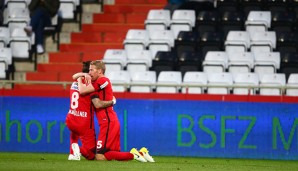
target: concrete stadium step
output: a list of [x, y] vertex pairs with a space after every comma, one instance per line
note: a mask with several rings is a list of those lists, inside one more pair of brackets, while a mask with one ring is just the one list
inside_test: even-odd
[[167, 4], [168, 2], [168, 0], [116, 0], [116, 4]]
[[140, 13], [144, 14], [145, 12], [146, 14], [152, 9], [163, 9], [165, 5], [163, 4], [134, 4], [130, 3], [132, 4], [122, 4], [108, 5], [104, 6], [104, 12], [107, 13]]
[[[31, 90], [35, 91], [40, 90], [55, 91], [56, 94], [58, 90], [59, 92], [64, 93], [62, 92], [67, 93], [69, 94], [70, 85], [66, 85], [65, 88], [63, 85], [57, 84], [59, 85], [53, 84], [55, 85], [51, 84], [15, 84], [14, 86], [14, 90], [23, 90], [21, 91], [27, 90]], [[30, 96], [30, 93], [28, 93], [28, 96]], [[41, 93], [40, 95], [42, 95]]]
[[103, 58], [104, 52], [57, 52], [55, 53], [49, 53], [49, 63], [82, 63], [80, 62], [91, 60], [91, 61], [96, 60], [100, 60]]
[[73, 62], [71, 63], [81, 62], [82, 60], [82, 53], [78, 52], [57, 52], [55, 53], [49, 53], [49, 62], [52, 63], [69, 63]]
[[99, 52], [97, 51], [105, 52], [106, 49], [123, 49], [123, 47], [122, 43], [73, 43], [69, 44], [64, 44], [60, 45], [60, 51], [63, 52]]
[[131, 24], [113, 23], [95, 23], [93, 24], [83, 24], [82, 27], [82, 32], [116, 32], [126, 32], [130, 29], [143, 29], [145, 28], [143, 23], [139, 24]]
[[102, 14], [93, 14], [93, 23], [141, 23], [139, 24], [144, 23], [145, 20], [147, 16], [147, 13], [137, 13], [139, 14], [131, 13], [124, 14], [112, 13], [104, 13]]
[[27, 72], [26, 75], [26, 80], [29, 81], [60, 81], [56, 78], [58, 78], [58, 72]]
[[46, 64], [38, 64], [37, 67], [37, 72], [74, 72], [72, 73], [78, 72], [82, 70], [82, 64], [80, 63], [50, 63]]
[[123, 41], [126, 35], [126, 32], [115, 32], [117, 33], [105, 32], [96, 33], [90, 32], [92, 33], [87, 32], [83, 32], [81, 33], [72, 33], [71, 36], [71, 42], [74, 43], [84, 42], [95, 43], [100, 43], [98, 42], [107, 43], [123, 43]]

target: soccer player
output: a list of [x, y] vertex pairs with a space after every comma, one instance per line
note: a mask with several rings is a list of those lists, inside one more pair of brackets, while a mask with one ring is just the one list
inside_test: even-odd
[[[96, 160], [131, 160], [135, 159], [142, 162], [154, 162], [153, 158], [149, 154], [148, 150], [144, 147], [139, 151], [134, 148], [129, 152], [120, 152], [120, 124], [117, 115], [112, 106], [103, 109], [101, 108], [96, 108], [96, 116], [99, 124], [100, 130], [97, 141], [96, 152]], [[97, 92], [98, 94], [93, 96], [103, 100], [111, 100], [113, 96], [112, 85], [110, 81], [104, 74], [106, 69], [103, 61], [98, 60], [90, 62], [89, 73], [91, 77], [92, 84], [84, 85], [83, 82], [78, 79], [78, 83], [79, 89], [81, 94], [87, 94], [93, 92]], [[72, 76], [74, 79], [83, 76], [83, 73], [78, 73]]]
[[[80, 155], [84, 156], [88, 160], [93, 160], [95, 157], [96, 137], [94, 125], [94, 110], [92, 102], [99, 108], [104, 108], [115, 104], [117, 99], [113, 99], [109, 101], [101, 101], [95, 98], [91, 102], [91, 95], [80, 95], [79, 92], [78, 81], [72, 83], [70, 90], [70, 106], [69, 111], [66, 117], [66, 124], [70, 131], [70, 154], [67, 160], [80, 160]], [[82, 71], [87, 74], [89, 70], [89, 65], [91, 61], [86, 61], [88, 62], [83, 62], [83, 67]], [[84, 84], [88, 84], [91, 80], [86, 77], [82, 80], [81, 76], [81, 80]], [[78, 146], [78, 140], [80, 139], [82, 143], [81, 147]]]

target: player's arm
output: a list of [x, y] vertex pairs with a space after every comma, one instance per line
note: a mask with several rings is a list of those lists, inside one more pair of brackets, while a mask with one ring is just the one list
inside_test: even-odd
[[79, 72], [77, 73], [72, 76], [73, 80], [76, 80], [80, 77], [84, 77], [86, 74], [87, 73]]
[[81, 95], [85, 95], [87, 94], [95, 91], [95, 89], [88, 79], [89, 79], [87, 75], [85, 75], [87, 76], [83, 78], [87, 79], [85, 80], [86, 84], [85, 85], [82, 81], [83, 77], [80, 77], [76, 80], [78, 81], [79, 92]]
[[94, 95], [91, 95], [92, 102], [96, 109], [97, 108], [105, 108], [116, 104], [116, 99], [113, 95], [113, 100], [109, 101], [102, 101], [100, 100], [98, 95], [96, 94], [92, 94]]

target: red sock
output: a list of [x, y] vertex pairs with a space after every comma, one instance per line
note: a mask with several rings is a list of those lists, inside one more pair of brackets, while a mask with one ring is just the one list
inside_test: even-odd
[[134, 159], [134, 155], [128, 152], [123, 152], [113, 151], [109, 151], [104, 154], [104, 155], [107, 160], [112, 160], [125, 161], [132, 160]]

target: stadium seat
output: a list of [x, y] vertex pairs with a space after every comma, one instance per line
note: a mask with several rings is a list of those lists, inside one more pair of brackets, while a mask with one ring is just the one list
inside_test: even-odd
[[207, 73], [214, 72], [225, 72], [227, 68], [228, 64], [228, 57], [226, 52], [224, 51], [208, 51], [206, 55], [202, 64], [203, 70], [203, 71]]
[[242, 52], [246, 52], [249, 50], [250, 46], [250, 36], [248, 32], [244, 31], [229, 31], [229, 32], [226, 39], [224, 43], [225, 49], [225, 50], [229, 55], [229, 53]]
[[[278, 96], [283, 95], [282, 88], [283, 85], [284, 87], [286, 83], [286, 79], [285, 74], [281, 73], [274, 73], [272, 74], [265, 74], [261, 77], [260, 78], [260, 95], [269, 95]], [[263, 86], [265, 87], [262, 87]]]
[[182, 76], [184, 76], [185, 72], [190, 71], [202, 71], [202, 67], [203, 57], [201, 53], [202, 52], [195, 52], [185, 51], [178, 57], [177, 58], [177, 62], [176, 69], [182, 73]]
[[203, 10], [198, 13], [196, 20], [195, 30], [201, 34], [207, 31], [217, 31], [217, 29], [220, 19], [219, 15], [217, 10], [213, 10], [211, 11], [207, 10]]
[[289, 78], [288, 78], [286, 86], [289, 88], [286, 88], [286, 95], [289, 96], [298, 96], [298, 90], [297, 88], [295, 89], [290, 87], [297, 87], [298, 87], [298, 73], [294, 73], [290, 74]]
[[258, 74], [254, 73], [234, 73], [233, 75], [233, 79], [234, 83], [233, 83], [235, 87], [233, 89], [233, 94], [240, 95], [253, 95], [257, 94], [258, 88], [253, 88], [249, 86], [258, 86], [259, 84], [259, 79]]
[[175, 38], [175, 43], [174, 49], [176, 53], [177, 57], [179, 57], [181, 56], [183, 52], [196, 52], [197, 50], [197, 45], [199, 44], [200, 36], [198, 32], [194, 31], [181, 31], [178, 36], [176, 40]]
[[223, 13], [227, 11], [231, 11], [233, 12], [238, 10], [239, 2], [238, 0], [217, 0], [216, 3], [216, 9], [221, 13]]
[[59, 14], [62, 18], [63, 19], [74, 20], [76, 16], [75, 17], [75, 12], [77, 8], [77, 5], [79, 5], [79, 0], [60, 0], [60, 3]]
[[30, 18], [30, 13], [28, 8], [27, 7], [25, 8], [5, 8], [8, 10], [5, 10], [3, 15], [4, 19], [4, 24], [7, 25], [10, 30], [10, 32], [14, 32], [12, 31], [16, 28], [23, 28], [29, 24]]
[[276, 50], [282, 53], [290, 53], [288, 52], [297, 53], [298, 51], [297, 47], [298, 41], [298, 32], [288, 31], [280, 31], [276, 32]]
[[[144, 93], [148, 93], [153, 92], [156, 87], [155, 85], [149, 85], [152, 84], [156, 84], [156, 72], [154, 71], [135, 71], [130, 73], [131, 75], [131, 82], [132, 84], [130, 88], [130, 92]], [[134, 84], [139, 84], [137, 85], [132, 85]], [[143, 84], [145, 85], [142, 85]]]
[[10, 39], [10, 43], [9, 44], [12, 51], [12, 54], [13, 58], [18, 59], [31, 59], [32, 55], [31, 54], [31, 50], [32, 44], [31, 37], [28, 37], [26, 33], [23, 28], [15, 28], [11, 33]]
[[148, 30], [142, 29], [129, 29], [123, 42], [124, 48], [126, 50], [145, 50], [147, 48], [149, 40], [149, 34]]
[[6, 64], [3, 60], [2, 62], [0, 58], [0, 79], [6, 79], [6, 69], [5, 71]]
[[279, 31], [290, 31], [288, 32], [294, 31], [296, 23], [296, 18], [295, 13], [294, 13], [291, 11], [274, 11], [270, 13], [272, 13], [271, 30], [278, 32]]
[[231, 87], [228, 87], [233, 85], [233, 77], [231, 73], [226, 73], [228, 72], [222, 73], [214, 73], [210, 72], [212, 73], [207, 73], [208, 82], [207, 85], [208, 85], [207, 89], [207, 93], [210, 94], [230, 94], [230, 93], [232, 89]]
[[172, 31], [170, 30], [155, 30], [149, 32], [149, 39], [148, 48], [151, 52], [152, 56], [155, 57], [156, 53], [159, 51], [171, 51], [174, 46], [174, 35]]
[[223, 49], [224, 38], [223, 37], [223, 33], [222, 33], [218, 31], [214, 32], [210, 31], [212, 32], [205, 32], [200, 35], [200, 42], [198, 47], [197, 48], [201, 51], [203, 56], [205, 56], [208, 51], [222, 51]]
[[152, 58], [151, 54], [149, 50], [128, 50], [126, 51], [127, 57], [127, 61], [126, 70], [131, 71], [129, 72], [141, 71], [145, 71], [150, 70], [148, 69], [152, 67]]
[[290, 1], [288, 0], [267, 0], [266, 3], [265, 7], [266, 9], [267, 10], [268, 10], [272, 12], [287, 12], [288, 8], [290, 7], [289, 5]]
[[117, 70], [119, 71], [111, 71], [106, 73], [105, 76], [109, 78], [112, 84], [112, 88], [114, 92], [126, 92], [130, 88], [129, 85], [131, 83], [131, 79], [129, 71], [121, 70]]
[[239, 7], [238, 9], [242, 10], [244, 12], [245, 16], [248, 16], [251, 10], [252, 11], [259, 11], [263, 10], [263, 5], [264, 1], [260, 0], [242, 0], [241, 2], [240, 0]]
[[182, 81], [182, 76], [181, 72], [177, 71], [161, 71], [159, 75], [158, 74], [157, 83], [156, 92], [159, 93], [179, 93], [181, 89], [182, 88], [178, 85], [181, 85]]
[[254, 64], [254, 57], [252, 53], [250, 52], [236, 52], [234, 53], [229, 53], [228, 56], [228, 72], [233, 73], [248, 73], [252, 71]]
[[8, 27], [0, 27], [0, 47], [7, 47], [9, 43], [10, 39], [10, 31]]
[[244, 21], [246, 20], [242, 11], [225, 11], [221, 13], [220, 25], [219, 30], [223, 33], [224, 37], [225, 40], [227, 36], [229, 32], [230, 31], [243, 31], [244, 29]]
[[106, 68], [106, 72], [116, 71], [123, 70], [124, 70], [127, 64], [127, 55], [125, 50], [123, 49], [107, 49], [104, 54], [103, 59], [103, 60], [105, 63], [107, 70]]
[[245, 22], [245, 30], [249, 32], [249, 34], [251, 34], [257, 31], [268, 31], [268, 30], [271, 26], [271, 12], [269, 11], [250, 11]]
[[[184, 85], [182, 88], [182, 93], [195, 94], [203, 94], [206, 89], [207, 81], [207, 74], [203, 72], [197, 71], [187, 71], [184, 75], [182, 85]], [[191, 85], [187, 87], [186, 86], [186, 85]], [[201, 86], [198, 86], [199, 85]]]
[[0, 61], [4, 61], [5, 65], [5, 70], [7, 70], [10, 68], [8, 67], [12, 65], [12, 52], [10, 47], [6, 47], [4, 48], [0, 48]]
[[288, 52], [290, 53], [282, 53], [281, 59], [281, 63], [280, 72], [286, 74], [286, 78], [288, 79], [290, 74], [293, 73], [298, 73], [298, 54], [296, 53]]
[[179, 9], [175, 9], [173, 13], [170, 22], [170, 30], [172, 30], [174, 34], [174, 36], [176, 39], [180, 31], [193, 31], [191, 30], [195, 27], [196, 21], [196, 17], [195, 10], [189, 10]]
[[177, 59], [175, 55], [176, 54], [171, 51], [158, 51], [155, 57], [152, 61], [152, 70], [156, 71], [157, 77], [161, 71], [174, 71]]
[[261, 79], [263, 75], [268, 73], [269, 74], [277, 73], [277, 69], [278, 71], [280, 68], [281, 59], [280, 54], [279, 52], [261, 52], [257, 53], [254, 53], [254, 72], [259, 74], [259, 75]]
[[276, 35], [275, 31], [257, 31], [252, 34], [251, 35], [250, 47], [250, 51], [254, 53], [263, 52], [271, 52], [275, 50], [276, 48]]
[[167, 30], [169, 28], [171, 17], [170, 10], [164, 9], [153, 9], [149, 11], [147, 17], [145, 21], [145, 26], [146, 30], [150, 31], [151, 30]]
[[4, 0], [5, 2], [4, 1], [4, 5], [7, 9], [18, 8], [27, 8], [29, 4], [31, 1], [32, 0]]

